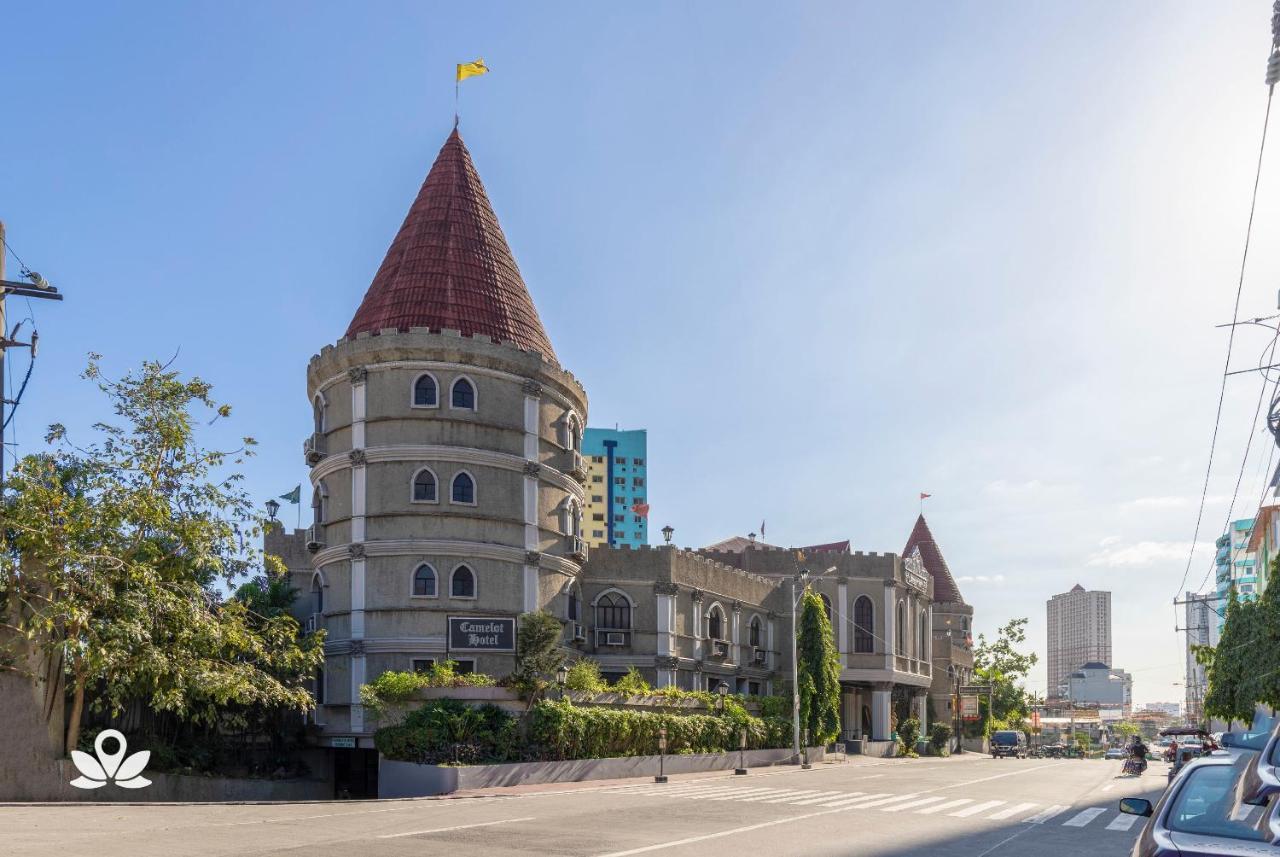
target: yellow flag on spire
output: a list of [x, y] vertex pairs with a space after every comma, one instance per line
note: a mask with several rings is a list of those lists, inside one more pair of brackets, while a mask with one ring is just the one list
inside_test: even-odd
[[457, 64], [457, 72], [456, 83], [473, 76], [477, 76], [485, 74], [489, 71], [482, 58], [473, 62]]

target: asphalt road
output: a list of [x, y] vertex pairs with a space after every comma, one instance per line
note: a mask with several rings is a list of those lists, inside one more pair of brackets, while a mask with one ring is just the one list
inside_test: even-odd
[[381, 857], [549, 855], [572, 857], [715, 857], [719, 855], [839, 855], [983, 857], [1110, 857], [1128, 854], [1144, 820], [1118, 814], [1117, 799], [1138, 794], [1155, 800], [1164, 786], [1166, 765], [1154, 762], [1142, 778], [1120, 777], [1121, 762], [993, 759], [969, 754], [948, 760], [854, 760], [817, 766], [811, 771], [783, 768], [753, 770], [748, 776], [700, 775], [657, 786], [648, 781], [566, 787], [462, 798], [281, 805], [94, 806], [58, 805], [0, 807], [0, 855], [20, 857], [155, 857], [177, 855], [305, 855], [309, 857]]

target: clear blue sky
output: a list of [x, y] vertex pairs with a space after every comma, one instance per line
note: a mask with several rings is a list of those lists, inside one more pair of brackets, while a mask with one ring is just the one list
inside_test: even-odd
[[[1265, 92], [1269, 3], [657, 3], [199, 3], [6, 5], [0, 207], [14, 249], [67, 293], [66, 303], [35, 306], [44, 350], [17, 420], [19, 452], [38, 449], [44, 425], [57, 419], [82, 436], [99, 403], [77, 373], [93, 349], [112, 371], [179, 352], [177, 366], [207, 378], [236, 411], [229, 427], [261, 440], [248, 483], [264, 499], [307, 479], [299, 448], [309, 425], [304, 373], [309, 356], [341, 335], [453, 119], [453, 63], [483, 56], [493, 72], [464, 84], [462, 130], [563, 363], [586, 383], [593, 424], [648, 428], [654, 530], [671, 523], [681, 544], [700, 545], [768, 523], [768, 540], [791, 544], [851, 538], [860, 550], [901, 550], [925, 490], [929, 520], [985, 631], [1012, 615], [1031, 616], [1032, 643], [1043, 653], [1044, 600], [1076, 583], [1115, 591], [1116, 664], [1136, 671], [1138, 700], [1181, 699], [1181, 647], [1171, 607], [1191, 540], [1224, 340], [1211, 324], [1229, 317]], [[1259, 387], [1249, 376], [1232, 384], [1203, 542], [1221, 532]], [[1244, 315], [1275, 311], [1280, 163], [1264, 175]], [[1256, 508], [1263, 462], [1254, 452], [1237, 508]], [[1254, 360], [1264, 341], [1242, 333], [1241, 360]], [[1199, 584], [1211, 556], [1200, 554], [1189, 587]], [[26, 316], [26, 302], [10, 301], [11, 321]]]

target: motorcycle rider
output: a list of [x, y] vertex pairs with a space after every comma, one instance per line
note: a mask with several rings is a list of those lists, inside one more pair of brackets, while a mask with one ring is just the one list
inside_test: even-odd
[[1135, 735], [1129, 749], [1129, 757], [1137, 762], [1138, 772], [1140, 773], [1145, 770], [1147, 763], [1146, 758], [1148, 753], [1148, 749], [1140, 735]]

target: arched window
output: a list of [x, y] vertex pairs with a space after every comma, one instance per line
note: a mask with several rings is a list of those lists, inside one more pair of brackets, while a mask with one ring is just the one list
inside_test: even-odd
[[435, 474], [428, 468], [423, 468], [414, 475], [412, 487], [412, 502], [429, 502], [433, 503], [438, 501], [437, 482]]
[[476, 579], [473, 571], [467, 565], [460, 565], [452, 572], [450, 592], [452, 598], [476, 598]]
[[471, 381], [465, 378], [458, 378], [453, 383], [451, 390], [451, 407], [457, 409], [476, 410], [476, 393], [475, 388]]
[[413, 407], [436, 407], [438, 403], [438, 386], [435, 378], [430, 373], [424, 373], [415, 380], [413, 387]]
[[754, 648], [762, 648], [762, 624], [758, 616], [753, 616], [750, 622], [749, 629], [749, 645]]
[[317, 394], [313, 401], [313, 424], [315, 433], [323, 433], [325, 430], [325, 402], [322, 395]]
[[595, 601], [595, 619], [596, 627], [600, 629], [631, 630], [631, 603], [625, 596], [618, 592], [606, 592]]
[[312, 504], [313, 516], [313, 524], [317, 526], [324, 524], [327, 516], [327, 502], [328, 494], [326, 484], [322, 479], [316, 486], [313, 492]]
[[323, 585], [323, 580], [318, 572], [312, 577], [311, 587], [312, 613], [323, 613], [324, 608]]
[[901, 599], [898, 603], [896, 611], [896, 650], [897, 654], [905, 656], [907, 653], [907, 614], [905, 604]]
[[829, 622], [831, 621], [833, 616], [832, 604], [828, 596], [820, 593], [819, 598], [821, 599], [826, 616]]
[[917, 658], [923, 660], [927, 660], [930, 654], [929, 649], [929, 641], [926, 636], [927, 628], [925, 612], [921, 610], [918, 616], [917, 632], [919, 643]]
[[567, 535], [577, 537], [581, 535], [581, 523], [582, 513], [575, 499], [571, 495], [559, 506], [559, 516], [561, 532]]
[[437, 593], [437, 576], [435, 570], [428, 564], [423, 563], [415, 571], [413, 577], [413, 589], [412, 594], [417, 597], [435, 597]]
[[725, 625], [723, 613], [719, 606], [713, 604], [707, 614], [707, 635], [709, 639], [716, 640], [724, 640], [724, 625]]
[[580, 599], [577, 591], [575, 587], [571, 585], [567, 591], [567, 619], [572, 622], [580, 622]]
[[864, 595], [857, 598], [854, 607], [854, 653], [874, 653], [874, 608], [872, 600]]
[[579, 433], [577, 419], [572, 411], [567, 411], [561, 420], [558, 429], [558, 438], [560, 445], [569, 450], [580, 450], [580, 444], [578, 443]]
[[463, 470], [454, 476], [451, 488], [451, 501], [454, 503], [475, 505], [475, 484], [473, 478]]

